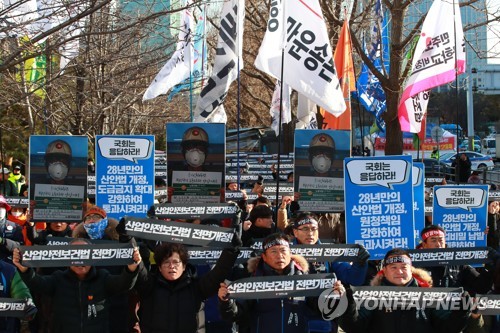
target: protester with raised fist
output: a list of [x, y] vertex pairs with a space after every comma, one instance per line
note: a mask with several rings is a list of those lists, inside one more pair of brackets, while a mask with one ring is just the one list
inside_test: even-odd
[[242, 239], [244, 246], [248, 246], [252, 245], [253, 241], [257, 239], [262, 239], [268, 236], [273, 233], [275, 225], [273, 221], [273, 212], [271, 208], [265, 205], [259, 205], [254, 207], [250, 213], [249, 218], [250, 224], [246, 221], [244, 222], [243, 227]]

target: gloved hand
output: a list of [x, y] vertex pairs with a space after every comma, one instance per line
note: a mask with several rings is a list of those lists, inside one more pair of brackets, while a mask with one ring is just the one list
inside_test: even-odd
[[359, 265], [365, 265], [370, 257], [370, 253], [365, 249], [363, 245], [359, 245], [358, 258], [359, 261], [358, 262]]
[[493, 263], [494, 264], [499, 257], [500, 259], [500, 253], [494, 249], [490, 247], [488, 247], [488, 252], [487, 259], [488, 261]]
[[232, 220], [232, 226], [234, 227], [238, 227], [241, 222], [241, 216], [242, 210], [238, 204], [232, 201], [231, 201], [227, 203], [236, 208], [236, 212]]
[[485, 262], [485, 268], [489, 271], [494, 272], [495, 268], [497, 262], [500, 257], [500, 252], [499, 252], [494, 249], [490, 247], [488, 247], [488, 251], [487, 258]]
[[125, 222], [125, 218], [121, 218], [118, 224], [115, 229], [117, 232], [119, 236], [119, 242], [122, 243], [129, 243], [132, 238], [131, 236], [127, 235], [126, 231]]
[[27, 321], [34, 319], [35, 316], [38, 310], [37, 309], [31, 298], [27, 298], [25, 299], [26, 303], [26, 307], [24, 311], [24, 320], [29, 320]]
[[156, 216], [156, 210], [154, 205], [152, 205], [147, 212], [147, 217], [150, 218], [155, 218]]
[[126, 234], [125, 220], [126, 219], [122, 217], [119, 222], [115, 229], [116, 230], [118, 234], [123, 235], [121, 234]]
[[239, 234], [235, 231], [234, 230], [233, 237], [231, 243], [234, 248], [237, 249], [238, 249], [243, 246], [243, 243], [241, 239]]

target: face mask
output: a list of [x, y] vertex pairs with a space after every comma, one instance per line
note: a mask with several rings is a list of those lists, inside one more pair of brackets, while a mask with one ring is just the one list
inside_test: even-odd
[[12, 215], [15, 217], [19, 217], [23, 214], [22, 213], [21, 211], [13, 211], [15, 212], [11, 212], [11, 216]]
[[330, 169], [331, 165], [331, 160], [327, 157], [323, 155], [316, 155], [312, 160], [312, 165], [315, 170], [319, 173], [324, 173], [328, 171]]
[[0, 220], [4, 220], [6, 216], [6, 208], [4, 207], [0, 207]]
[[48, 168], [48, 172], [51, 178], [55, 180], [62, 180], [66, 177], [68, 172], [68, 168], [64, 163], [60, 162], [54, 162], [56, 163], [51, 163]]
[[108, 220], [105, 218], [98, 222], [86, 224], [84, 224], [84, 228], [88, 234], [91, 239], [102, 239], [104, 235], [105, 230], [108, 225]]
[[194, 167], [198, 167], [202, 165], [204, 163], [205, 159], [205, 153], [197, 149], [193, 149], [186, 152], [185, 157], [186, 161], [190, 166]]

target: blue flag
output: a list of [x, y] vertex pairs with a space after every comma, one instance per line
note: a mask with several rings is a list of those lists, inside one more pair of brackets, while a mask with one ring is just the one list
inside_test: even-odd
[[[381, 131], [385, 131], [385, 123], [381, 116], [386, 111], [386, 98], [385, 93], [379, 81], [371, 72], [366, 64], [363, 64], [360, 76], [358, 78], [356, 86], [357, 90], [354, 94], [357, 95], [360, 102], [367, 110], [375, 115], [377, 125]], [[383, 13], [380, 0], [377, 0], [375, 7], [375, 23], [372, 29], [370, 42], [364, 51], [377, 69], [381, 72], [387, 74], [389, 73], [389, 41], [387, 15], [383, 15]]]

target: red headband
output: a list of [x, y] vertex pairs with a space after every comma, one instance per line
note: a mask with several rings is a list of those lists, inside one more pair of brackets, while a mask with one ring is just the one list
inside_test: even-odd
[[424, 242], [427, 238], [435, 236], [441, 237], [445, 237], [445, 233], [443, 231], [436, 229], [434, 230], [430, 230], [422, 234], [422, 239]]

